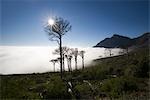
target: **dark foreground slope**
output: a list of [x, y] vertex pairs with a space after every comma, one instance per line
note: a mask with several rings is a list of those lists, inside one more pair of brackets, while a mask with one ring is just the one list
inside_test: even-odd
[[[64, 76], [64, 80], [60, 79], [59, 73], [50, 73], [23, 75], [1, 75], [0, 78], [0, 88], [0, 97], [2, 100], [5, 99], [59, 99], [69, 99], [73, 98], [80, 99], [95, 99], [106, 98], [104, 99], [116, 98], [125, 100], [136, 99], [142, 100], [146, 100], [150, 99], [148, 96], [149, 92], [149, 87], [148, 83], [149, 77], [149, 57], [148, 46], [145, 46], [145, 47], [137, 49], [129, 53], [129, 55], [123, 55], [119, 56], [100, 59], [93, 61], [93, 66], [88, 67], [83, 70], [75, 71], [71, 73], [66, 73]], [[68, 87], [67, 82], [71, 82], [72, 84], [72, 92], [68, 92]]]

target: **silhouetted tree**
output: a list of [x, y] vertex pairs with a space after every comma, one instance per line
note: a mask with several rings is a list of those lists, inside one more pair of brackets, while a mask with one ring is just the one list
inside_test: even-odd
[[70, 69], [69, 66], [70, 68], [69, 61], [68, 55], [65, 55], [66, 60], [67, 58], [67, 63], [68, 71], [70, 71]]
[[71, 62], [72, 60], [72, 55], [70, 53], [69, 55], [65, 55], [65, 56], [67, 60], [68, 67], [68, 71], [71, 72], [72, 70]]
[[53, 59], [49, 61], [53, 63], [54, 71], [55, 73], [55, 65], [58, 61], [58, 59]]
[[62, 63], [63, 65], [62, 61], [62, 57], [63, 59], [62, 54], [62, 36], [66, 34], [64, 33], [66, 33], [71, 30], [71, 26], [69, 22], [68, 21], [63, 19], [64, 18], [58, 17], [56, 17], [53, 19], [54, 21], [53, 25], [51, 25], [48, 23], [45, 28], [45, 32], [47, 32], [49, 36], [49, 39], [52, 41], [57, 41], [58, 45], [59, 43], [60, 55], [60, 65], [61, 79], [62, 77], [63, 72], [62, 67]]
[[83, 50], [79, 52], [79, 54], [82, 58], [82, 69], [84, 69], [84, 58], [85, 50], [84, 52]]
[[72, 49], [72, 55], [74, 56], [75, 60], [75, 68], [77, 71], [77, 61], [78, 53], [78, 49], [76, 48], [74, 49]]
[[[65, 46], [63, 47], [62, 48], [62, 61], [63, 71], [65, 71], [65, 64], [64, 62], [65, 54], [67, 54], [69, 50], [69, 48]], [[59, 55], [60, 53], [60, 49], [58, 48], [59, 49], [54, 49], [56, 50], [52, 53], [55, 54]]]

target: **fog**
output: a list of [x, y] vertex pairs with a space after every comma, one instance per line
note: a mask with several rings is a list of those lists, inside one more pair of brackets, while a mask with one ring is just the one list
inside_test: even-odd
[[[55, 47], [48, 47], [36, 46], [38, 47], [32, 46], [0, 46], [0, 74], [13, 74], [30, 73], [37, 73], [53, 71], [53, 65], [50, 61], [49, 63], [50, 60], [58, 57], [60, 55], [53, 55], [52, 52], [57, 48]], [[88, 47], [86, 48], [78, 47], [78, 50], [83, 50], [86, 52], [85, 55], [85, 66], [89, 65], [95, 59], [99, 58], [100, 56], [104, 57], [108, 55], [107, 54], [105, 48], [92, 48]], [[81, 60], [82, 60], [80, 56], [78, 56], [78, 68], [81, 68], [81, 64], [82, 64]], [[112, 51], [116, 56], [119, 50], [120, 49], [113, 49]], [[58, 71], [60, 70], [59, 65], [60, 64], [56, 64], [56, 68], [54, 68]], [[74, 57], [72, 60], [72, 66], [74, 70]], [[65, 63], [65, 70], [68, 70], [66, 62]]]

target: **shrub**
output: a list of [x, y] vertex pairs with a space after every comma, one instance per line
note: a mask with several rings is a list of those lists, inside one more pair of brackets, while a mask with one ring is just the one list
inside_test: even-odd
[[87, 83], [81, 83], [83, 84], [78, 84], [75, 86], [75, 90], [79, 93], [80, 99], [88, 99], [93, 97], [91, 88], [90, 87]]
[[69, 99], [71, 95], [68, 93], [67, 87], [60, 77], [56, 76], [53, 76], [49, 83], [47, 84], [47, 88], [46, 89], [42, 94], [44, 97], [44, 99]]
[[149, 77], [149, 61], [147, 59], [143, 59], [138, 65], [137, 70], [135, 74], [135, 76], [140, 77]]
[[122, 96], [125, 91], [125, 93], [130, 92], [137, 91], [138, 88], [137, 87], [136, 81], [132, 78], [121, 77], [119, 78], [115, 78], [104, 81], [104, 82], [101, 88], [102, 91], [107, 93], [107, 95], [108, 93], [110, 97], [117, 98], [121, 96], [121, 94]]

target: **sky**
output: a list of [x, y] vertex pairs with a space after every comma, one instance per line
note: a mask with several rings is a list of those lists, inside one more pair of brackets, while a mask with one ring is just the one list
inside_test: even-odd
[[91, 47], [95, 45], [100, 41], [107, 37], [111, 37], [114, 34], [118, 34], [131, 37], [131, 38], [136, 37], [144, 33], [149, 31], [148, 26], [148, 14], [149, 10], [148, 4], [148, 0], [0, 0], [0, 28], [0, 45], [9, 46], [54, 46], [58, 44], [48, 40], [48, 35], [44, 31], [44, 26], [47, 22], [49, 17], [57, 16], [65, 19], [69, 21], [72, 26], [72, 30], [66, 34], [63, 38], [63, 45], [72, 46], [76, 46]]

